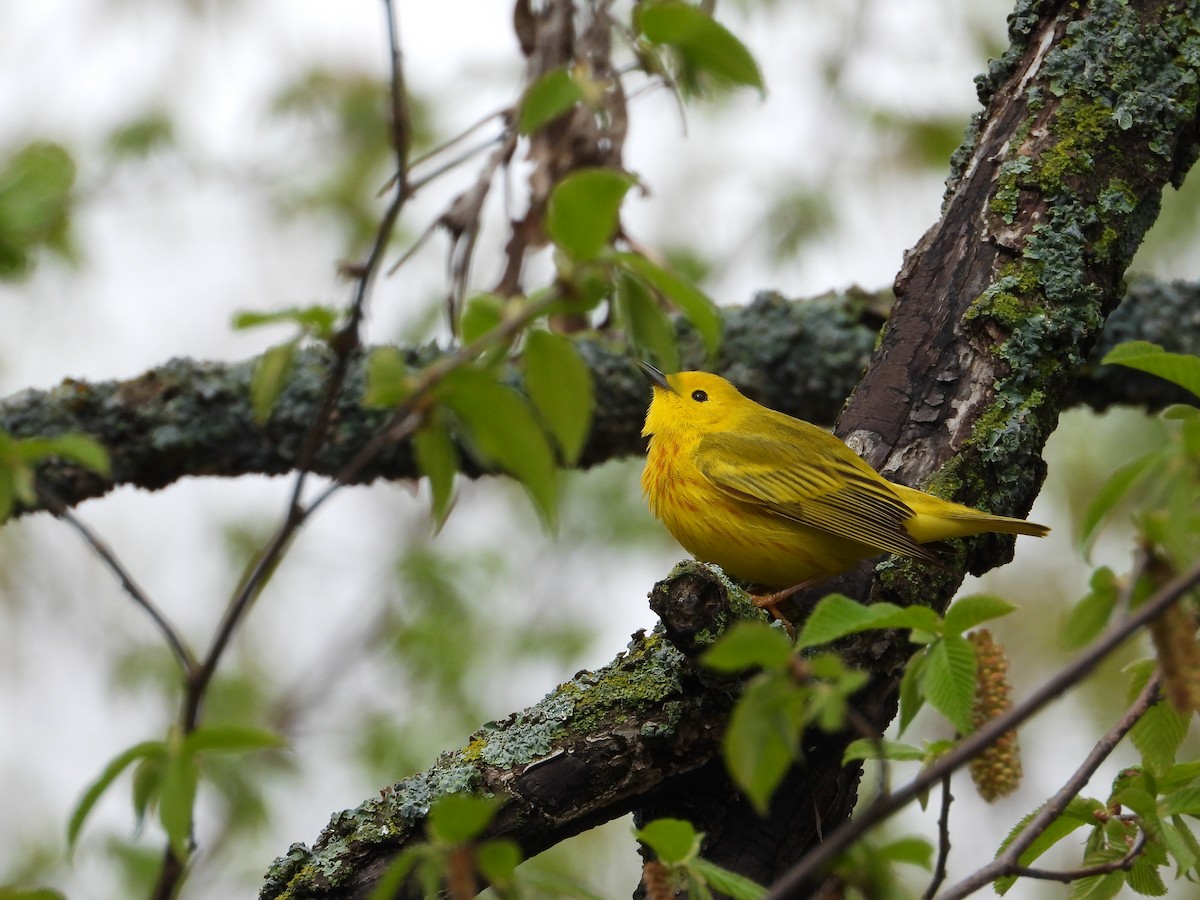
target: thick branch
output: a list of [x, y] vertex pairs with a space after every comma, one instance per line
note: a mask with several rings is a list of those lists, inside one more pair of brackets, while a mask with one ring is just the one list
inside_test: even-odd
[[444, 754], [432, 769], [403, 781], [355, 809], [336, 814], [311, 849], [295, 844], [269, 871], [260, 898], [365, 898], [390, 861], [406, 848], [424, 839], [424, 819], [433, 800], [454, 792], [482, 792], [503, 798], [507, 802], [486, 836], [515, 839], [529, 856], [597, 824], [625, 814], [677, 780], [701, 777], [714, 761], [737, 682], [707, 674], [689, 661], [737, 619], [764, 615], [696, 563], [687, 563], [655, 587], [652, 601], [672, 639], [659, 632], [635, 635], [627, 651], [601, 670], [581, 673], [534, 706], [477, 731], [463, 749]]
[[[256, 360], [225, 364], [177, 359], [128, 381], [87, 382], [71, 379], [51, 390], [28, 390], [0, 402], [0, 428], [19, 437], [77, 431], [89, 433], [111, 449], [115, 479], [111, 483], [74, 467], [52, 466], [45, 471], [46, 483], [70, 506], [124, 484], [155, 490], [188, 476], [279, 475], [292, 470], [328, 374], [330, 355], [314, 348], [300, 354], [291, 382], [266, 425], [256, 424], [249, 404], [249, 382]], [[820, 424], [830, 424], [862, 372], [890, 308], [888, 297], [857, 292], [795, 301], [764, 293], [748, 306], [724, 310], [726, 337], [720, 357], [713, 365], [762, 402]], [[583, 338], [578, 343], [592, 370], [596, 386], [596, 418], [582, 462], [584, 466], [642, 451], [640, 432], [647, 390], [625, 355], [598, 340]], [[1154, 341], [1175, 352], [1200, 353], [1200, 285], [1137, 280], [1110, 322], [1095, 361], [1115, 342], [1137, 338]], [[356, 358], [335, 407], [335, 438], [318, 449], [311, 469], [327, 476], [339, 471], [382, 427], [387, 413], [359, 406], [363, 382], [361, 357]], [[1118, 402], [1154, 409], [1187, 399], [1160, 379], [1088, 364], [1069, 400], [1101, 409]], [[413, 478], [417, 474], [408, 444], [400, 444], [361, 472], [360, 480]], [[684, 333], [685, 357], [695, 367], [706, 366], [699, 344]], [[413, 363], [430, 361], [436, 350], [408, 351]]]

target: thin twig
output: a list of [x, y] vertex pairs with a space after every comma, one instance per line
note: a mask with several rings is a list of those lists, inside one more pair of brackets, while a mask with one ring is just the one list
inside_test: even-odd
[[932, 878], [928, 887], [923, 895], [922, 900], [931, 900], [946, 877], [946, 869], [950, 848], [950, 836], [949, 823], [951, 807], [954, 799], [951, 789], [951, 776], [948, 772], [943, 778], [941, 784], [942, 793], [938, 826], [939, 841], [938, 846], [938, 854]]
[[964, 897], [1001, 877], [1012, 874], [1025, 874], [1031, 871], [1019, 865], [1020, 857], [1035, 841], [1064, 811], [1072, 799], [1081, 792], [1095, 772], [1135, 724], [1158, 701], [1161, 678], [1156, 674], [1125, 713], [1096, 744], [1085, 760], [1056, 794], [1047, 801], [1021, 831], [992, 862], [951, 887], [939, 900], [953, 900]]
[[891, 816], [944, 777], [967, 763], [1006, 732], [1014, 729], [1075, 685], [1127, 639], [1200, 582], [1200, 563], [1170, 582], [1145, 601], [1139, 608], [1091, 644], [1073, 663], [1069, 664], [1022, 703], [990, 721], [966, 738], [907, 785], [886, 797], [876, 799], [858, 818], [847, 821], [828, 836], [823, 842], [778, 880], [767, 895], [765, 900], [783, 900], [797, 896], [804, 885], [810, 882], [825, 865], [851, 845], [868, 830]]
[[1120, 870], [1129, 871], [1144, 850], [1149, 838], [1145, 829], [1139, 828], [1138, 836], [1131, 848], [1119, 859], [1071, 870], [1059, 871], [1017, 866], [1008, 874], [1012, 874], [1035, 879], [1068, 883], [1084, 878], [1107, 875]]
[[130, 598], [148, 614], [167, 642], [185, 675], [196, 667], [195, 657], [184, 643], [175, 628], [120, 561], [110, 546], [72, 511], [54, 492], [44, 486], [39, 485], [37, 490], [40, 499], [47, 510], [73, 528], [111, 571]]

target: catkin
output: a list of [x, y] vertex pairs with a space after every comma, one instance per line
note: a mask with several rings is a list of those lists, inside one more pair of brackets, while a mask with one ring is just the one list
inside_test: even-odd
[[[1009, 663], [1002, 646], [996, 643], [987, 629], [980, 629], [967, 636], [975, 650], [977, 666], [976, 687], [973, 710], [973, 721], [975, 729], [1012, 708], [1012, 687], [1009, 678]], [[1021, 781], [1022, 771], [1016, 730], [1009, 730], [970, 762], [970, 774], [981, 797], [990, 803], [1015, 791]]]
[[1163, 681], [1163, 691], [1168, 700], [1179, 713], [1186, 715], [1200, 710], [1200, 648], [1195, 640], [1196, 622], [1191, 612], [1178, 602], [1169, 607], [1149, 624], [1149, 629], [1156, 650]]

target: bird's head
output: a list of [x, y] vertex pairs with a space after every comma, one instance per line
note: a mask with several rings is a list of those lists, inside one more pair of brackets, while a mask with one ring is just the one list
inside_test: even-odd
[[694, 434], [697, 439], [706, 434], [724, 430], [750, 402], [727, 380], [711, 373], [691, 371], [665, 375], [653, 366], [639, 362], [640, 367], [652, 386], [652, 396], [642, 435], [647, 436], [654, 434], [680, 436]]

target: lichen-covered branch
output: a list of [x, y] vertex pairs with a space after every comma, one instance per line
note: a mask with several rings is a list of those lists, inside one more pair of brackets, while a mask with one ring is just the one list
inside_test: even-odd
[[685, 563], [655, 588], [653, 601], [666, 629], [635, 635], [627, 650], [602, 669], [577, 675], [534, 706], [478, 730], [465, 747], [442, 755], [432, 769], [402, 781], [356, 808], [336, 814], [311, 849], [297, 843], [268, 870], [261, 900], [312, 898], [365, 898], [390, 861], [406, 848], [425, 839], [424, 820], [432, 801], [451, 792], [478, 792], [498, 796], [507, 802], [485, 836], [513, 838], [529, 856], [595, 825], [627, 813], [677, 779], [694, 776], [715, 760], [737, 681], [704, 672], [691, 661], [736, 619], [765, 616], [745, 596], [696, 563]]
[[[256, 359], [226, 364], [178, 358], [129, 380], [92, 382], [69, 379], [49, 390], [28, 390], [0, 401], [0, 428], [19, 437], [77, 431], [90, 434], [110, 449], [114, 461], [112, 482], [72, 466], [52, 465], [43, 472], [47, 485], [70, 506], [124, 484], [155, 490], [188, 476], [236, 477], [248, 474], [283, 474], [291, 471], [327, 375], [331, 357], [317, 347], [299, 354], [292, 380], [265, 426], [255, 422], [249, 400], [249, 383]], [[721, 371], [765, 404], [821, 424], [831, 424], [864, 369], [891, 306], [890, 296], [853, 292], [792, 301], [765, 292], [748, 305], [724, 310], [726, 337], [718, 360], [706, 363], [699, 342], [683, 333], [686, 364]], [[645, 384], [621, 351], [599, 338], [582, 337], [578, 343], [591, 368], [596, 387], [596, 416], [582, 462], [583, 466], [642, 451], [640, 428], [647, 398]], [[1137, 338], [1154, 341], [1176, 352], [1200, 353], [1200, 284], [1135, 280], [1126, 299], [1111, 318], [1093, 361], [1117, 341]], [[383, 427], [387, 413], [362, 407], [362, 356], [356, 357], [336, 407], [334, 436], [318, 450], [312, 469], [333, 476]], [[1153, 410], [1185, 399], [1177, 389], [1151, 376], [1106, 370], [1094, 362], [1083, 368], [1070, 400], [1100, 409], [1122, 402]], [[410, 446], [403, 442], [383, 454], [356, 477], [362, 482], [416, 477]], [[436, 350], [408, 351], [414, 363], [432, 358]]]

